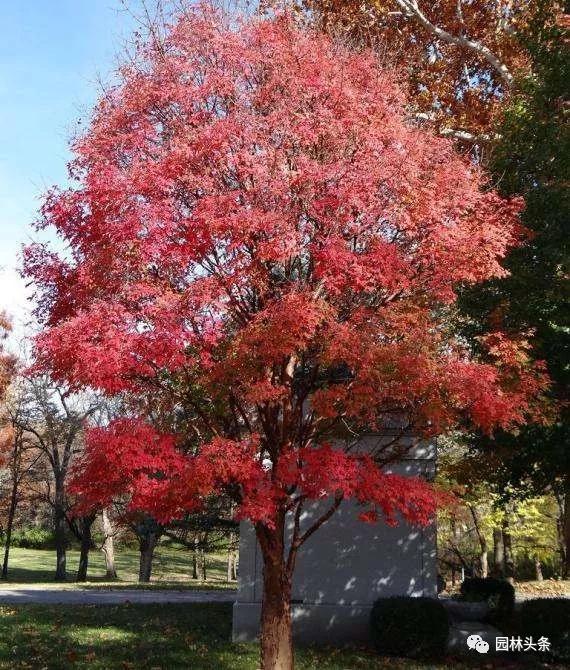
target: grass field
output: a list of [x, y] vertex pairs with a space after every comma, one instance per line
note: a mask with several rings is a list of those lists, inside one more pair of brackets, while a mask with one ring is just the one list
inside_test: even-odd
[[[258, 666], [258, 649], [256, 645], [234, 645], [230, 643], [231, 605], [205, 604], [180, 605], [64, 606], [51, 607], [31, 605], [0, 608], [0, 669], [13, 670], [26, 668], [36, 670], [255, 670]], [[366, 649], [356, 650], [298, 649], [296, 656], [296, 670], [430, 670], [525, 667], [505, 660], [495, 661], [486, 658], [483, 666], [477, 658], [471, 664], [448, 659], [439, 663], [421, 663], [408, 660], [381, 658]], [[534, 663], [527, 668], [543, 667]]]
[[[152, 582], [144, 588], [235, 588], [235, 584], [228, 584], [226, 580], [226, 564], [224, 555], [207, 555], [207, 581], [192, 580], [192, 572], [191, 555], [189, 551], [167, 546], [159, 546], [156, 551], [153, 566]], [[55, 551], [12, 548], [10, 554], [8, 582], [0, 582], [0, 586], [7, 587], [24, 583], [44, 583], [50, 587], [54, 587]], [[88, 582], [76, 586], [87, 587], [100, 587], [137, 588], [139, 553], [136, 549], [119, 548], [116, 552], [117, 581], [106, 582], [104, 558], [101, 552], [95, 550], [90, 553], [88, 576]], [[67, 554], [68, 582], [63, 587], [74, 588], [74, 581], [79, 559], [79, 552], [71, 549]]]

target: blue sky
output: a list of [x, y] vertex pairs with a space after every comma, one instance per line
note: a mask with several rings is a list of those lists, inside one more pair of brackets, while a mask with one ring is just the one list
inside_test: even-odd
[[3, 29], [0, 44], [0, 309], [5, 309], [14, 316], [19, 333], [27, 318], [24, 282], [17, 275], [18, 254], [22, 243], [31, 240], [30, 222], [35, 218], [41, 194], [49, 185], [66, 183], [66, 162], [69, 158], [68, 143], [78, 118], [87, 114], [98, 95], [97, 79], [109, 80], [122, 46], [134, 27], [133, 18], [122, 9], [121, 0], [32, 0], [28, 2], [5, 1], [0, 2], [0, 25]]

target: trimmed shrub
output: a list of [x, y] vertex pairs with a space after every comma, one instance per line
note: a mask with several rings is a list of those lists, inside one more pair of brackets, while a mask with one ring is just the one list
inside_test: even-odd
[[550, 655], [559, 660], [570, 661], [570, 600], [563, 598], [540, 598], [523, 602], [517, 610], [514, 620], [515, 633], [522, 638], [532, 637], [535, 644], [541, 637], [547, 637], [551, 644]]
[[486, 620], [492, 623], [497, 623], [509, 619], [512, 615], [514, 609], [515, 599], [515, 591], [513, 586], [505, 580], [492, 578], [469, 578], [464, 580], [461, 586], [461, 600], [474, 602], [483, 601], [487, 602], [489, 610]]
[[437, 658], [445, 654], [449, 630], [449, 619], [444, 606], [436, 599], [420, 597], [392, 597], [379, 599], [374, 603], [371, 613], [371, 638], [378, 652], [383, 655], [400, 656], [421, 659]]
[[12, 533], [11, 544], [14, 547], [18, 547], [28, 549], [48, 549], [53, 550], [55, 547], [55, 541], [54, 532], [50, 529], [39, 527], [28, 527], [16, 530]]

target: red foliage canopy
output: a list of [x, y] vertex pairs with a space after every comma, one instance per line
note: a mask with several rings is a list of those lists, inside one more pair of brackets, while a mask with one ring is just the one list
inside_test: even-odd
[[530, 367], [523, 347], [497, 332], [482, 358], [474, 361], [466, 345], [455, 340], [448, 324], [458, 285], [503, 275], [500, 259], [519, 239], [519, 201], [503, 199], [487, 187], [478, 169], [453, 151], [451, 143], [406, 124], [403, 95], [390, 73], [381, 70], [371, 52], [353, 53], [324, 36], [301, 30], [286, 16], [231, 26], [214, 11], [192, 10], [172, 26], [163, 41], [151, 40], [121, 72], [121, 81], [100, 100], [87, 133], [75, 145], [72, 188], [47, 194], [41, 225], [54, 228], [69, 246], [64, 257], [38, 245], [26, 248], [26, 269], [38, 286], [39, 312], [47, 327], [37, 341], [38, 363], [76, 387], [89, 386], [134, 397], [153, 421], [131, 417], [91, 432], [82, 472], [76, 485], [85, 505], [103, 503], [115, 494], [130, 494], [133, 505], [164, 519], [179, 515], [213, 491], [224, 490], [236, 499], [240, 515], [271, 528], [280, 513], [322, 496], [351, 497], [370, 506], [363, 518], [374, 520], [377, 509], [391, 520], [398, 514], [424, 524], [433, 512], [437, 497], [426, 483], [384, 473], [380, 454], [358, 454], [329, 446], [341, 427], [383, 429], [389, 420], [417, 435], [435, 434], [470, 422], [488, 431], [515, 426], [526, 418], [545, 383], [540, 369]]

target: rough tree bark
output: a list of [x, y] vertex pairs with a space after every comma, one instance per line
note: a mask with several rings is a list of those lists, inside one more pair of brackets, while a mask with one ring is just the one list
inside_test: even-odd
[[274, 530], [260, 524], [256, 525], [256, 532], [263, 556], [263, 581], [264, 585], [261, 618], [260, 646], [261, 650], [261, 669], [266, 670], [293, 670], [293, 652], [291, 622], [291, 576], [286, 564], [284, 553], [285, 549], [284, 540], [285, 518], [283, 514], [278, 517]]
[[80, 557], [76, 580], [78, 582], [83, 582], [87, 580], [87, 576], [89, 557], [89, 552], [93, 545], [91, 532], [92, 526], [95, 520], [95, 515], [90, 515], [80, 519], [78, 523], [80, 531], [81, 540]]
[[54, 528], [56, 552], [56, 562], [55, 581], [65, 581], [67, 577], [66, 568], [66, 546], [67, 542], [66, 533], [66, 525], [65, 486], [62, 476], [55, 476], [55, 484], [54, 503], [53, 509], [54, 519]]
[[473, 504], [468, 506], [471, 512], [480, 546], [479, 565], [479, 570], [481, 578], [486, 578], [488, 575], [488, 544], [485, 536], [481, 529], [481, 522], [479, 513]]
[[160, 537], [160, 530], [149, 530], [139, 535], [140, 564], [139, 562], [139, 582], [150, 582], [150, 577], [152, 573], [152, 560], [154, 556], [154, 551]]
[[115, 565], [114, 550], [114, 537], [112, 524], [106, 509], [102, 509], [102, 527], [104, 535], [104, 541], [101, 549], [105, 557], [106, 573], [106, 577], [109, 579], [117, 579], [117, 574]]

